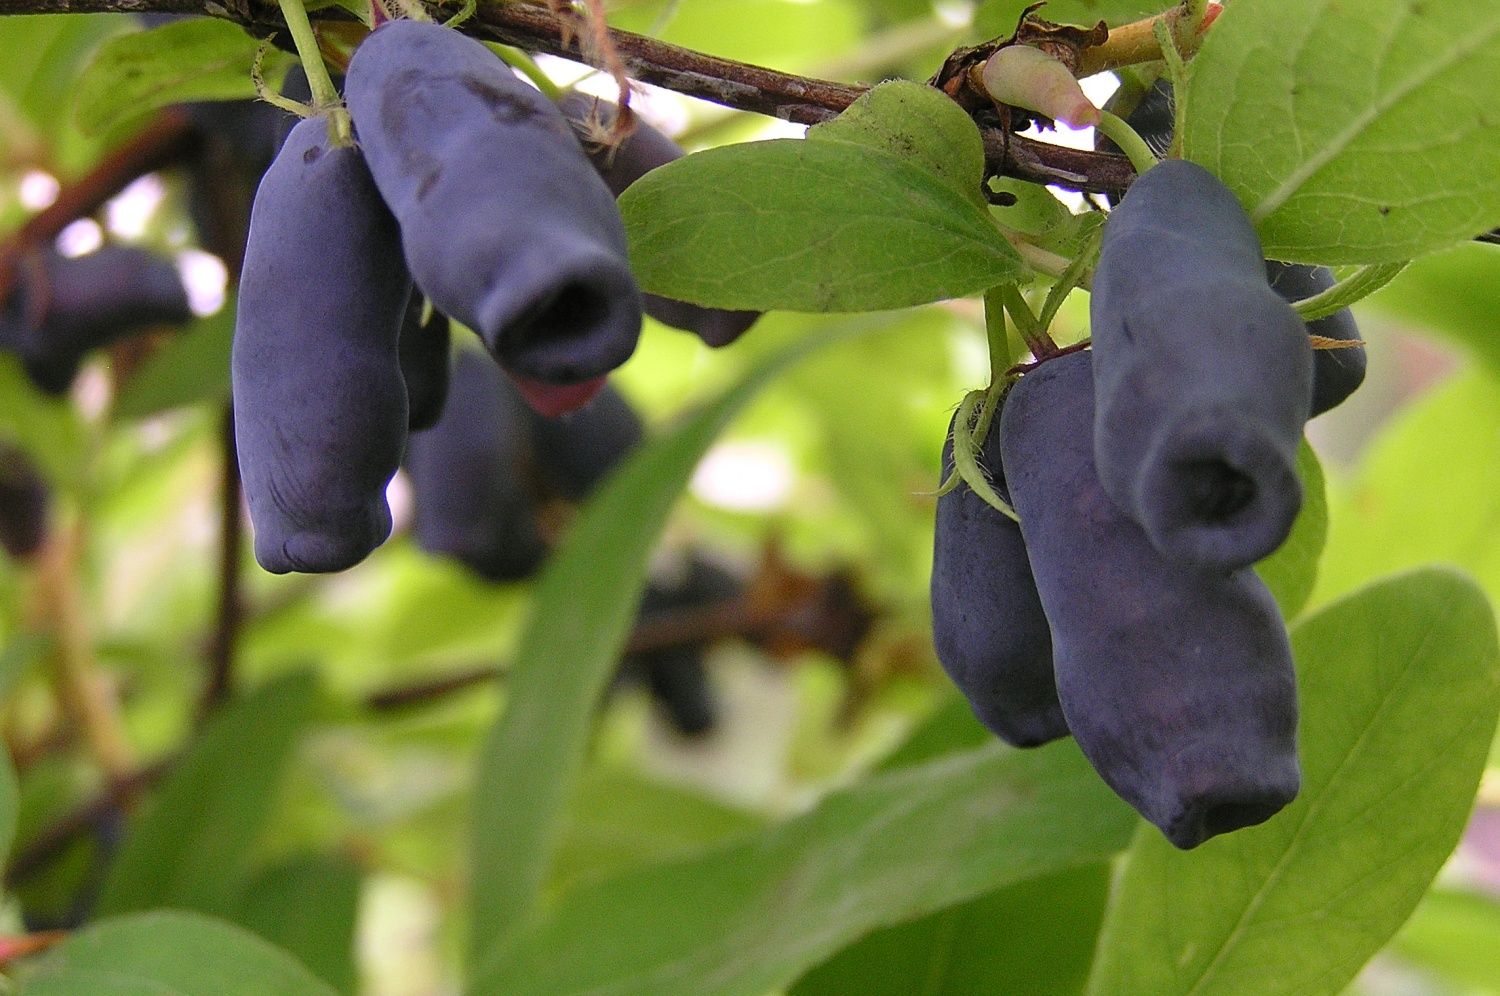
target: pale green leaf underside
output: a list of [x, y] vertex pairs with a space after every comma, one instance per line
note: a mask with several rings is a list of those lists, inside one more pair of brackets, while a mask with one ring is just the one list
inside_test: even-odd
[[1239, 0], [1216, 22], [1196, 59], [1187, 98], [1184, 155], [1212, 169], [1239, 197], [1257, 226], [1268, 257], [1335, 264], [1401, 261], [1461, 240], [1500, 223], [1500, 185], [1489, 182], [1500, 170], [1500, 2], [1440, 3], [1423, 0], [1297, 0]]
[[1500, 660], [1490, 606], [1471, 581], [1452, 573], [1428, 569], [1378, 584], [1305, 620], [1292, 634], [1303, 710], [1299, 727], [1304, 782], [1299, 799], [1265, 824], [1212, 840], [1193, 852], [1176, 852], [1153, 830], [1145, 827], [1132, 845], [1108, 915], [1090, 991], [1095, 996], [1255, 993], [1259, 996], [1337, 994], [1407, 918], [1459, 838], [1474, 797], [1500, 709]]

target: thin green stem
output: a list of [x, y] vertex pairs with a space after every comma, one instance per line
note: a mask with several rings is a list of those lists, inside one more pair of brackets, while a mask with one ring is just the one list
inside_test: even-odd
[[1293, 306], [1306, 322], [1334, 314], [1385, 286], [1409, 265], [1409, 260], [1394, 263], [1376, 264], [1364, 266], [1326, 290], [1315, 295], [1295, 302]]
[[974, 418], [978, 407], [984, 400], [986, 392], [970, 391], [961, 403], [954, 421], [952, 447], [955, 467], [958, 474], [981, 499], [1001, 513], [1019, 523], [1019, 519], [1011, 506], [998, 496], [990, 482], [977, 462], [970, 424]]
[[1149, 146], [1126, 120], [1107, 110], [1101, 110], [1096, 128], [1115, 143], [1130, 160], [1137, 174], [1143, 174], [1158, 163], [1157, 158]]
[[[1156, 40], [1161, 49], [1168, 76], [1173, 86], [1174, 100], [1174, 130], [1170, 154], [1175, 157], [1180, 154], [1184, 125], [1185, 96], [1187, 91], [1187, 70], [1179, 49], [1177, 41], [1165, 20], [1158, 20], [1153, 28]], [[1201, 17], [1194, 24], [1201, 23]]]
[[552, 101], [556, 102], [564, 95], [563, 90], [546, 74], [529, 54], [522, 50], [499, 43], [487, 42], [488, 47], [509, 65], [518, 70]]
[[1066, 270], [1056, 280], [1049, 292], [1038, 315], [1038, 325], [1044, 330], [1048, 330], [1061, 306], [1071, 292], [1083, 282], [1094, 265], [1102, 232], [1102, 225], [1088, 237]]
[[1004, 284], [997, 287], [1005, 308], [1031, 353], [1038, 358], [1050, 356], [1056, 353], [1057, 347], [1045, 330], [1038, 325], [1037, 319], [1016, 284]]
[[330, 143], [336, 147], [352, 146], [352, 124], [323, 61], [317, 39], [309, 22], [303, 0], [278, 0], [285, 21], [291, 34], [307, 78], [315, 107], [327, 110]]

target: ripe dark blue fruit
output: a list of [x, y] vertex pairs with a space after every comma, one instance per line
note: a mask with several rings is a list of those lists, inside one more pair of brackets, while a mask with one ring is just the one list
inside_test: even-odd
[[494, 361], [470, 348], [456, 352], [444, 412], [432, 428], [412, 435], [404, 463], [413, 485], [414, 514], [413, 533], [418, 546], [431, 554], [456, 559], [486, 581], [518, 581], [534, 574], [546, 556], [547, 546], [539, 528], [531, 442], [525, 404]]
[[[1311, 415], [1319, 415], [1341, 404], [1363, 383], [1367, 362], [1364, 345], [1342, 348], [1313, 350], [1314, 368]], [[1267, 260], [1266, 266], [1267, 277], [1272, 288], [1287, 301], [1292, 302], [1313, 296], [1333, 286], [1335, 279], [1329, 268], [1285, 263]], [[1351, 309], [1345, 308], [1335, 313], [1306, 323], [1308, 334], [1347, 342], [1361, 339], [1358, 327]]]
[[405, 313], [399, 340], [399, 357], [408, 399], [408, 427], [414, 431], [428, 428], [435, 424], [443, 411], [449, 387], [451, 330], [449, 318], [433, 310], [425, 324], [422, 320], [423, 300], [419, 294], [413, 294]]
[[[716, 723], [718, 709], [705, 664], [706, 646], [700, 642], [662, 647], [629, 655], [623, 663], [622, 674], [628, 678], [643, 680], [667, 719], [682, 734], [696, 736], [709, 732]], [[638, 624], [649, 627], [674, 613], [701, 609], [739, 597], [744, 587], [740, 579], [699, 554], [692, 554], [679, 572], [653, 577], [648, 585], [638, 615]]]
[[[616, 105], [574, 90], [560, 101], [559, 106], [573, 125], [592, 163], [616, 198], [634, 182], [652, 170], [682, 157], [685, 151], [670, 138], [638, 118], [630, 135], [614, 148], [606, 148], [594, 143], [587, 124], [593, 118], [606, 127], [614, 122]], [[646, 293], [643, 299], [645, 313], [663, 324], [694, 333], [710, 347], [723, 347], [737, 340], [760, 316], [759, 312], [709, 308]]]
[[192, 317], [184, 287], [173, 263], [142, 249], [109, 245], [87, 255], [68, 259], [50, 251], [21, 263], [21, 282], [0, 311], [0, 348], [18, 356], [31, 380], [42, 390], [56, 395], [67, 390], [87, 353], [157, 324], [181, 324]]
[[255, 199], [240, 289], [232, 358], [232, 382], [239, 463], [255, 532], [255, 556], [272, 573], [338, 571], [359, 562], [388, 536], [392, 525], [384, 489], [400, 463], [409, 415], [398, 353], [399, 332], [412, 286], [399, 252], [399, 233], [356, 149], [330, 147], [326, 120], [312, 117], [296, 125], [262, 180]]
[[[1069, 734], [1053, 678], [1051, 638], [1018, 524], [991, 507], [963, 483], [937, 500], [931, 594], [934, 641], [939, 661], [986, 727], [1006, 742], [1019, 747], [1036, 746]], [[997, 489], [1005, 489], [1000, 463], [999, 420], [994, 419], [984, 444], [981, 464], [990, 470]], [[951, 425], [943, 453], [943, 480], [953, 471]]]
[[1139, 522], [1162, 553], [1188, 564], [1225, 569], [1246, 566], [1268, 555], [1284, 541], [1301, 506], [1302, 489], [1295, 467], [1297, 448], [1310, 411], [1313, 360], [1305, 326], [1294, 310], [1268, 286], [1259, 241], [1237, 200], [1211, 173], [1185, 160], [1168, 160], [1139, 177], [1108, 220], [1092, 288], [1090, 311], [1098, 405], [1094, 447], [1105, 492]]
[[643, 439], [644, 431], [640, 418], [627, 400], [612, 386], [606, 385], [586, 406], [554, 419], [530, 413], [531, 434], [535, 445], [536, 467], [543, 484], [562, 497], [575, 502], [585, 500], [595, 489]]
[[439, 310], [477, 331], [505, 368], [520, 378], [573, 385], [600, 376], [624, 362], [635, 348], [641, 325], [641, 296], [628, 266], [624, 227], [609, 191], [589, 164], [565, 118], [553, 103], [519, 79], [483, 45], [441, 25], [401, 20], [380, 27], [361, 44], [347, 68], [346, 97], [370, 171], [399, 222], [404, 250], [417, 284]]
[[1058, 693], [1070, 728], [1090, 762], [1114, 790], [1181, 848], [1192, 848], [1210, 837], [1267, 820], [1296, 796], [1300, 781], [1295, 739], [1297, 708], [1294, 674], [1287, 635], [1271, 595], [1252, 570], [1197, 571], [1162, 556], [1141, 528], [1108, 497], [1096, 472], [1088, 428], [1093, 419], [1094, 381], [1088, 352], [1050, 360], [1022, 378], [1005, 403], [1000, 430], [1005, 469], [1043, 607], [1050, 623]]

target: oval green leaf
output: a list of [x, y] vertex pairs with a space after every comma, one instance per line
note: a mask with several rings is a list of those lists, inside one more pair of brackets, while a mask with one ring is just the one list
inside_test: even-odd
[[1311, 996], [1339, 993], [1411, 913], [1462, 833], [1495, 730], [1500, 701], [1500, 664], [1493, 615], [1482, 593], [1462, 575], [1428, 569], [1376, 585], [1305, 620], [1292, 634], [1303, 708], [1300, 726], [1303, 786], [1299, 799], [1265, 824], [1211, 840], [1193, 852], [1176, 852], [1153, 828], [1143, 827], [1129, 853], [1106, 920], [1090, 994], [1168, 995], [1249, 994]]
[[320, 981], [289, 955], [248, 932], [202, 915], [171, 911], [141, 914], [99, 922], [76, 934], [46, 956], [34, 974], [28, 975], [19, 991], [25, 996], [79, 996], [86, 993], [118, 996], [336, 996], [336, 991]]
[[1396, 0], [1298, 0], [1236, 0], [1215, 23], [1195, 60], [1187, 96], [1183, 154], [1213, 170], [1237, 195], [1257, 226], [1268, 258], [1331, 264], [1397, 262], [1453, 244], [1500, 224], [1500, 185], [1485, 181], [1500, 171], [1500, 5]]
[[[168, 105], [182, 102], [256, 98], [251, 72], [258, 43], [235, 24], [213, 18], [194, 18], [116, 37], [104, 44], [84, 70], [77, 84], [76, 121], [85, 134], [97, 135], [118, 124]], [[264, 69], [269, 82], [274, 86], [291, 58], [273, 49], [267, 53]]]

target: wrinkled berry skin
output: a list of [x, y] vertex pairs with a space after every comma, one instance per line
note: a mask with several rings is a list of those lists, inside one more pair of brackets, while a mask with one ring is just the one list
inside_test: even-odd
[[0, 309], [0, 348], [17, 355], [30, 379], [41, 391], [56, 395], [66, 392], [87, 354], [155, 324], [182, 324], [192, 317], [184, 287], [172, 262], [140, 248], [109, 245], [84, 256], [67, 258], [49, 251], [21, 263], [19, 285]]
[[1300, 780], [1296, 749], [1297, 701], [1289, 642], [1272, 596], [1252, 570], [1195, 571], [1162, 557], [1136, 523], [1111, 501], [1098, 478], [1087, 430], [1093, 414], [1094, 379], [1088, 352], [1046, 362], [1022, 378], [1003, 406], [1000, 429], [1004, 464], [1043, 607], [1050, 622], [1058, 692], [1069, 726], [1086, 756], [1109, 785], [1180, 848], [1192, 848], [1212, 836], [1266, 821], [1296, 796]]
[[426, 323], [422, 323], [423, 301], [420, 295], [413, 294], [406, 310], [399, 338], [399, 359], [408, 399], [408, 428], [413, 431], [431, 428], [442, 414], [449, 388], [451, 331], [449, 318], [434, 310]]
[[399, 20], [378, 27], [356, 50], [346, 74], [346, 99], [371, 173], [400, 225], [404, 252], [417, 284], [439, 310], [477, 331], [505, 369], [525, 379], [572, 385], [598, 377], [623, 363], [634, 350], [641, 327], [642, 298], [628, 266], [624, 227], [609, 191], [589, 164], [567, 122], [554, 104], [518, 78], [482, 44], [436, 24]]
[[[711, 731], [717, 722], [718, 708], [705, 664], [707, 645], [696, 643], [659, 648], [627, 656], [622, 665], [622, 675], [628, 679], [643, 680], [664, 715], [681, 734], [699, 737]], [[644, 594], [637, 621], [645, 627], [671, 613], [703, 608], [734, 599], [743, 592], [743, 583], [736, 577], [700, 555], [693, 554], [680, 572], [669, 576], [653, 576]]]
[[[940, 663], [970, 704], [979, 720], [1000, 738], [1017, 747], [1033, 747], [1069, 734], [1053, 678], [1051, 638], [1018, 524], [991, 507], [963, 483], [937, 500], [931, 597], [934, 642]], [[990, 471], [996, 487], [1004, 494], [1004, 478], [1000, 466], [999, 419], [992, 421], [979, 462]], [[944, 448], [942, 481], [953, 471], [952, 425]]]
[[392, 525], [384, 489], [400, 463], [409, 414], [398, 354], [398, 338], [411, 287], [399, 249], [399, 233], [356, 149], [329, 147], [326, 120], [312, 117], [296, 125], [263, 179], [255, 197], [240, 289], [232, 358], [232, 382], [239, 463], [254, 528], [256, 560], [271, 573], [340, 571], [360, 561], [388, 537]]
[[487, 357], [471, 349], [462, 349], [454, 357], [446, 405], [434, 427], [412, 435], [404, 463], [413, 487], [414, 510], [413, 535], [419, 547], [434, 555], [455, 559], [484, 580], [499, 582], [522, 580], [534, 574], [546, 557], [547, 547], [538, 525], [532, 449], [525, 405], [500, 369]]
[[[1365, 377], [1367, 361], [1364, 345], [1345, 348], [1313, 350], [1314, 368], [1311, 415], [1317, 416], [1341, 404], [1361, 385]], [[1313, 296], [1333, 286], [1335, 279], [1329, 268], [1285, 263], [1266, 260], [1266, 272], [1270, 286], [1285, 300], [1292, 302]], [[1362, 338], [1351, 309], [1345, 308], [1335, 313], [1306, 323], [1308, 334], [1340, 341], [1353, 341]]]
[[1138, 178], [1108, 220], [1092, 287], [1090, 310], [1098, 409], [1094, 440], [1099, 476], [1107, 493], [1142, 526], [1161, 552], [1187, 564], [1224, 569], [1246, 566], [1268, 555], [1283, 543], [1301, 506], [1302, 489], [1295, 467], [1297, 448], [1310, 411], [1313, 361], [1305, 327], [1295, 311], [1268, 286], [1258, 239], [1235, 197], [1204, 168], [1183, 160], [1167, 160]]
[[544, 485], [568, 501], [580, 502], [589, 497], [598, 486], [644, 438], [644, 429], [640, 418], [628, 401], [612, 385], [606, 384], [588, 404], [576, 411], [554, 418], [528, 413], [535, 449], [537, 470]]
[[[606, 127], [614, 121], [616, 105], [574, 90], [559, 101], [559, 106], [575, 129], [590, 160], [614, 196], [618, 197], [633, 183], [652, 170], [682, 157], [685, 151], [669, 137], [637, 118], [634, 129], [626, 139], [614, 148], [602, 148], [590, 142], [585, 125], [594, 116]], [[759, 319], [760, 312], [710, 308], [646, 293], [643, 298], [645, 313], [663, 324], [696, 334], [706, 345], [717, 348], [732, 344]]]

